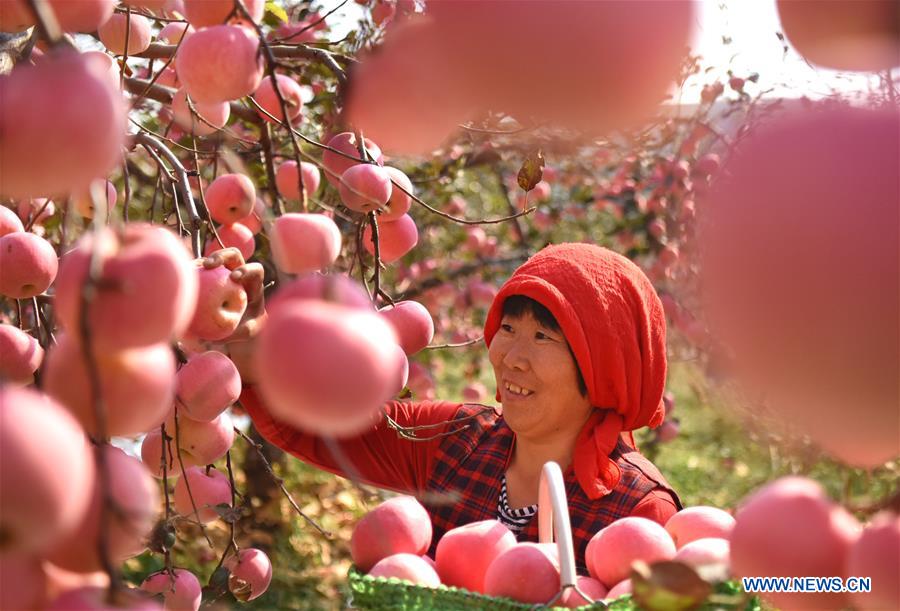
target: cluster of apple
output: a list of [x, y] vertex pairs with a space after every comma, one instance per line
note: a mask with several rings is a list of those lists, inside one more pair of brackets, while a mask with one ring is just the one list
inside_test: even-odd
[[[555, 544], [520, 543], [500, 521], [488, 520], [465, 525], [448, 531], [437, 544], [433, 561], [426, 553], [431, 545], [432, 529], [428, 513], [413, 497], [399, 496], [385, 502], [367, 514], [356, 526], [351, 541], [351, 553], [356, 568], [376, 577], [393, 577], [428, 587], [452, 586], [492, 596], [505, 597], [526, 603], [543, 604], [555, 598], [561, 588], [558, 549]], [[630, 573], [632, 563], [637, 560], [648, 562], [673, 559], [693, 567], [709, 564], [729, 564], [729, 535], [735, 520], [727, 512], [711, 507], [694, 507], [683, 510], [671, 518], [664, 528], [651, 520], [634, 517], [620, 519], [597, 533], [587, 545], [586, 559], [589, 576], [579, 576], [576, 584], [579, 592], [568, 588], [556, 604], [574, 608], [598, 600], [611, 600], [631, 591]]]
[[[845, 510], [828, 499], [818, 484], [806, 478], [786, 477], [758, 489], [741, 504], [734, 517], [728, 511], [708, 506], [687, 507], [672, 516], [664, 526], [646, 518], [624, 517], [595, 533], [584, 552], [589, 576], [578, 576], [577, 591], [568, 588], [556, 604], [567, 607], [577, 607], [601, 599], [609, 601], [632, 591], [630, 576], [634, 562], [675, 561], [700, 572], [709, 567], [709, 575], [739, 577], [772, 576], [871, 576], [872, 592], [851, 594], [783, 593], [763, 594], [779, 608], [836, 608], [849, 605], [862, 610], [895, 608], [900, 599], [896, 579], [900, 566], [900, 516], [886, 511], [874, 516], [864, 528]], [[506, 527], [494, 519], [452, 528], [438, 541], [433, 559], [427, 555], [433, 532], [427, 511], [411, 496], [400, 496], [388, 500], [364, 516], [356, 526], [350, 543], [354, 566], [372, 576], [405, 580], [426, 587], [445, 585], [533, 604], [546, 604], [560, 592], [559, 548], [554, 544], [519, 543]]]

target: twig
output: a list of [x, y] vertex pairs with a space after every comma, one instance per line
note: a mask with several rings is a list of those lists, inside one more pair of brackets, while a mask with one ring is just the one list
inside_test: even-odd
[[197, 522], [205, 539], [211, 548], [214, 548], [212, 541], [210, 539], [203, 523], [200, 519], [199, 512], [193, 496], [189, 480], [186, 474], [180, 443], [180, 433], [178, 407], [177, 401], [174, 410], [175, 437], [176, 447], [176, 454], [179, 464], [182, 478], [186, 487], [193, 511], [193, 515], [197, 517]]
[[[319, 533], [328, 538], [333, 538], [333, 533], [325, 530], [315, 521], [304, 513], [285, 487], [283, 479], [278, 476], [274, 471], [262, 451], [262, 445], [257, 443], [235, 426], [234, 431], [249, 444], [255, 449], [262, 461], [267, 471], [273, 479], [294, 509], [305, 521], [316, 529]], [[241, 405], [238, 401], [237, 405]]]
[[459, 343], [451, 343], [432, 345], [427, 346], [423, 349], [428, 350], [450, 348], [456, 348], [470, 346], [478, 343], [484, 340], [484, 336], [480, 336], [474, 339]]
[[191, 244], [194, 257], [198, 259], [201, 255], [200, 229], [201, 220], [198, 214], [191, 190], [187, 172], [179, 160], [172, 151], [156, 138], [143, 133], [133, 135], [134, 142], [153, 148], [171, 164], [176, 174], [176, 182], [189, 214], [191, 225]]

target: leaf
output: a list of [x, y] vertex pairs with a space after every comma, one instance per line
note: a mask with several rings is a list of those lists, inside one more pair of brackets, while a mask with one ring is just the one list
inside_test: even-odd
[[631, 574], [633, 593], [633, 597], [640, 607], [649, 611], [686, 611], [697, 608], [706, 600], [713, 588], [707, 583], [690, 567], [681, 563], [668, 561], [656, 562], [651, 565], [638, 561], [633, 565]]
[[520, 188], [527, 192], [533, 189], [542, 178], [544, 163], [543, 153], [539, 150], [527, 156], [517, 174], [517, 182]]
[[273, 15], [277, 18], [283, 23], [288, 23], [289, 19], [285, 9], [274, 0], [267, 0], [265, 7], [266, 12]]

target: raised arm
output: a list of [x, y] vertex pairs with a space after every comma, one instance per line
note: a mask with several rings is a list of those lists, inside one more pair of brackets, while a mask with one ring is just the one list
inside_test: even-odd
[[352, 465], [360, 481], [380, 487], [405, 492], [423, 491], [431, 470], [434, 457], [442, 438], [435, 435], [453, 429], [443, 424], [454, 418], [461, 404], [449, 402], [406, 402], [392, 401], [385, 404], [384, 409], [394, 421], [404, 427], [428, 426], [417, 431], [418, 435], [429, 440], [415, 441], [402, 438], [384, 417], [369, 431], [358, 436], [335, 440], [343, 456], [336, 457], [322, 438], [299, 430], [277, 420], [270, 415], [252, 386], [245, 385], [241, 398], [241, 404], [248, 413], [260, 434], [272, 444], [313, 466], [349, 478], [348, 466]]

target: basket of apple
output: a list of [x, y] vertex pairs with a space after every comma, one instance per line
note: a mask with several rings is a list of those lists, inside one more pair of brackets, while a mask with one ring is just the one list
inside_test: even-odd
[[361, 519], [350, 538], [354, 566], [349, 570], [350, 608], [370, 610], [511, 610], [569, 608], [626, 610], [635, 609], [759, 609], [759, 601], [744, 594], [736, 583], [728, 580], [729, 548], [727, 537], [735, 521], [729, 513], [712, 507], [692, 507], [675, 514], [664, 527], [646, 518], [622, 518], [598, 532], [589, 542], [585, 555], [589, 575], [577, 575], [573, 544], [562, 473], [557, 463], [547, 463], [543, 468], [539, 493], [539, 543], [517, 542], [512, 532], [496, 519], [477, 522], [449, 530], [438, 543], [433, 559], [426, 554], [432, 538], [431, 521], [425, 508], [412, 496], [397, 496], [381, 504]]

